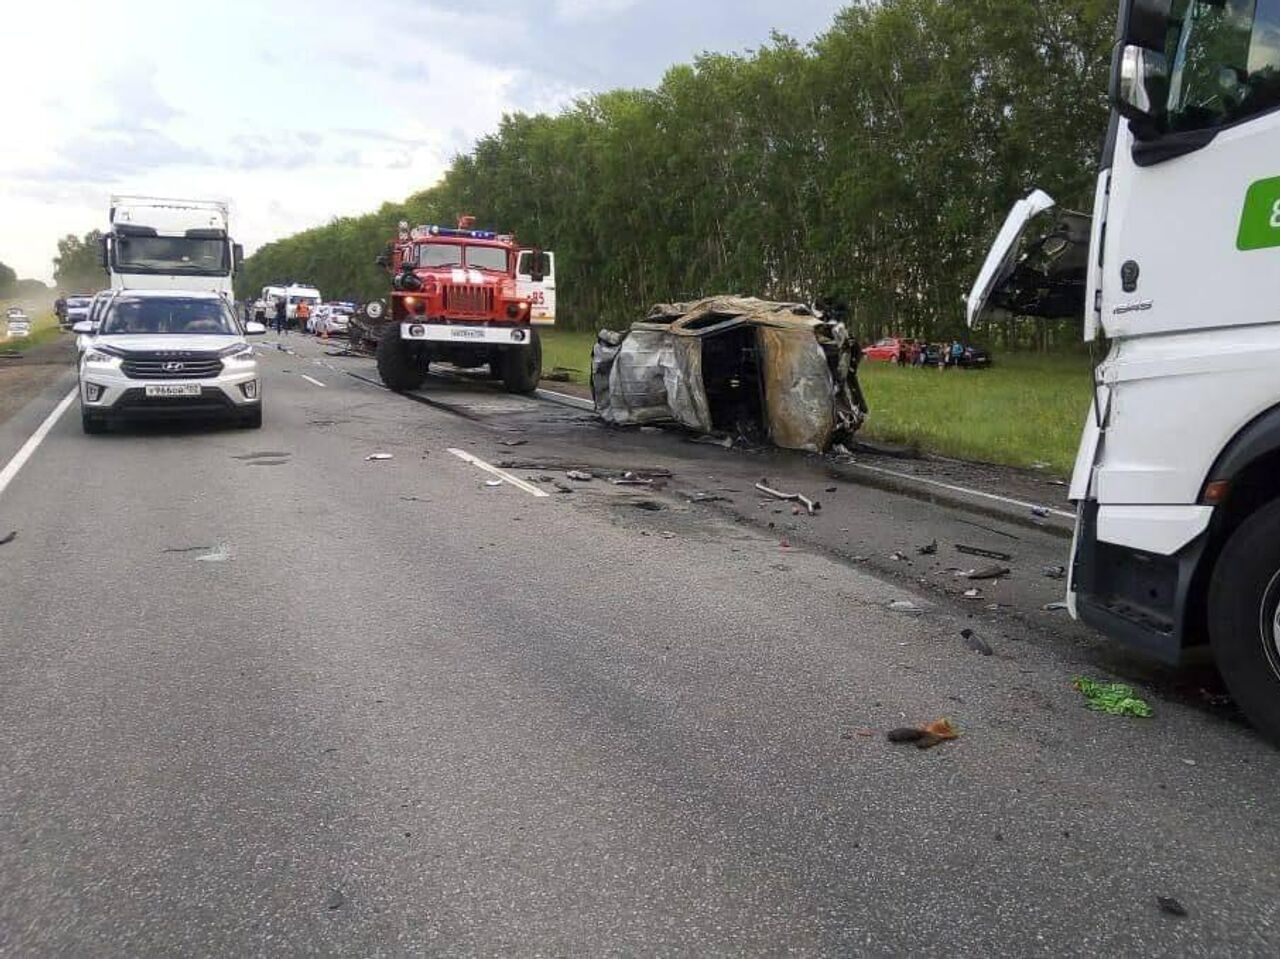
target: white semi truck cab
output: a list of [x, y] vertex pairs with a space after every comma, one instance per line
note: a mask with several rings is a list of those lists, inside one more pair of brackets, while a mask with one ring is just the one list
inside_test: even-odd
[[[1112, 115], [1091, 216], [1055, 213], [1052, 199], [1037, 191], [1018, 204], [1006, 222], [968, 298], [970, 324], [999, 309], [1032, 316], [1083, 316], [1085, 340], [1106, 342], [1070, 488], [1078, 513], [1067, 599], [1073, 615], [1119, 642], [1173, 664], [1207, 645], [1238, 704], [1265, 735], [1280, 743], [1280, 0], [1121, 0], [1111, 82]], [[1030, 232], [1037, 220], [1049, 229]]]
[[133, 196], [112, 196], [110, 211], [110, 229], [102, 241], [102, 261], [109, 275], [111, 289], [164, 289], [214, 291], [232, 301], [234, 276], [243, 258], [242, 246], [233, 242], [229, 233], [229, 208], [225, 202]]

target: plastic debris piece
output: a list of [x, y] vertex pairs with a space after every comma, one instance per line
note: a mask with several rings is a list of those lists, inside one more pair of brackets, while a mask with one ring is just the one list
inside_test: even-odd
[[366, 457], [366, 461], [381, 461], [393, 459], [393, 454], [385, 453], [373, 453]]
[[972, 588], [963, 593], [964, 597], [968, 599], [982, 599], [982, 593], [980, 589]]
[[494, 488], [499, 487], [503, 485], [503, 481], [494, 479], [496, 480], [490, 480], [484, 482], [486, 487]]
[[1066, 570], [1064, 566], [1060, 565], [1050, 565], [1042, 567], [1042, 576], [1049, 579], [1060, 580], [1065, 578]]
[[1031, 506], [1031, 514], [1039, 518], [1045, 518], [1049, 516], [1049, 508], [1042, 506]]
[[910, 562], [907, 556], [900, 551], [896, 551], [891, 554], [889, 558], [894, 561], [901, 562]]
[[966, 628], [961, 631], [961, 636], [963, 637], [968, 648], [984, 656], [993, 656], [993, 650], [988, 643], [979, 636], [971, 629]]
[[1163, 913], [1177, 917], [1185, 917], [1189, 915], [1188, 910], [1175, 898], [1171, 897], [1157, 896], [1156, 900], [1159, 908]]
[[1046, 604], [1042, 607], [1042, 611], [1051, 612], [1065, 611], [1068, 610], [1068, 606], [1066, 602], [1061, 601], [1057, 601]]
[[990, 565], [983, 567], [969, 570], [960, 574], [964, 578], [972, 580], [992, 580], [1002, 578], [1010, 573], [1009, 567], [996, 565]]
[[1115, 715], [1130, 716], [1148, 719], [1153, 713], [1151, 706], [1136, 695], [1132, 687], [1121, 683], [1101, 683], [1085, 677], [1076, 677], [1072, 683], [1073, 687], [1084, 695], [1089, 709]]
[[230, 547], [226, 544], [219, 544], [206, 553], [196, 557], [196, 561], [207, 562], [224, 562], [228, 561], [232, 558]]
[[892, 611], [910, 613], [919, 613], [924, 611], [923, 607], [914, 602], [907, 600], [898, 600], [890, 603], [888, 608]]
[[580, 482], [587, 482], [591, 481], [595, 478], [593, 474], [589, 472], [581, 470], [568, 470], [565, 475], [569, 479]]
[[937, 553], [938, 547], [938, 543], [935, 538], [931, 543], [917, 548], [917, 553], [920, 555], [933, 555]]

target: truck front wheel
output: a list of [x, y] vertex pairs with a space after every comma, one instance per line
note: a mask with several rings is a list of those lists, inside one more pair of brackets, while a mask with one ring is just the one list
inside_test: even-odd
[[1248, 517], [1229, 539], [1217, 561], [1209, 587], [1208, 615], [1214, 659], [1235, 701], [1255, 727], [1274, 744], [1280, 745], [1280, 502], [1273, 502]]
[[403, 341], [396, 330], [388, 329], [378, 340], [376, 351], [376, 365], [382, 382], [390, 389], [397, 392], [411, 391], [422, 385], [428, 370], [428, 362], [425, 356], [419, 356], [418, 348]]
[[530, 331], [530, 342], [527, 347], [505, 348], [500, 355], [499, 368], [505, 391], [515, 393], [531, 393], [535, 391], [541, 378], [542, 356], [540, 339], [536, 331]]

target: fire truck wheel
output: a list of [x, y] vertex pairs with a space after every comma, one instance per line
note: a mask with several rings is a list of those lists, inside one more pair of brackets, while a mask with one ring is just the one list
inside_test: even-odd
[[421, 360], [416, 356], [412, 347], [391, 331], [387, 331], [378, 341], [376, 352], [376, 365], [382, 382], [390, 389], [397, 392], [404, 392], [419, 388], [425, 379], [427, 371], [427, 362]]
[[1213, 656], [1233, 698], [1254, 726], [1273, 743], [1280, 744], [1280, 502], [1273, 502], [1250, 515], [1228, 540], [1215, 565], [1209, 589], [1208, 616]]
[[531, 331], [530, 346], [522, 348], [506, 348], [500, 360], [501, 374], [505, 390], [514, 393], [533, 393], [537, 388], [541, 378], [542, 354], [540, 339], [536, 331]]

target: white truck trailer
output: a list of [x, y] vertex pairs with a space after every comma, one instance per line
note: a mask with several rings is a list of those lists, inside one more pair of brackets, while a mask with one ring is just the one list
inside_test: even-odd
[[243, 258], [242, 247], [232, 241], [229, 231], [229, 208], [225, 202], [136, 196], [112, 196], [110, 203], [110, 228], [102, 242], [102, 262], [109, 275], [111, 289], [150, 289], [207, 290], [219, 293], [230, 301], [234, 299], [233, 282]]
[[1070, 488], [1078, 512], [1067, 599], [1073, 615], [1119, 642], [1173, 664], [1207, 646], [1240, 708], [1267, 737], [1280, 744], [1280, 41], [1280, 0], [1121, 0], [1110, 90], [1113, 111], [1090, 218], [1060, 214], [1045, 234], [1028, 243], [1030, 224], [1049, 215], [1054, 201], [1039, 191], [1018, 204], [1001, 232], [968, 299], [970, 324], [992, 309], [1047, 316], [1083, 315], [1085, 340], [1106, 340], [1105, 358], [1096, 366], [1093, 405], [1087, 418]]

